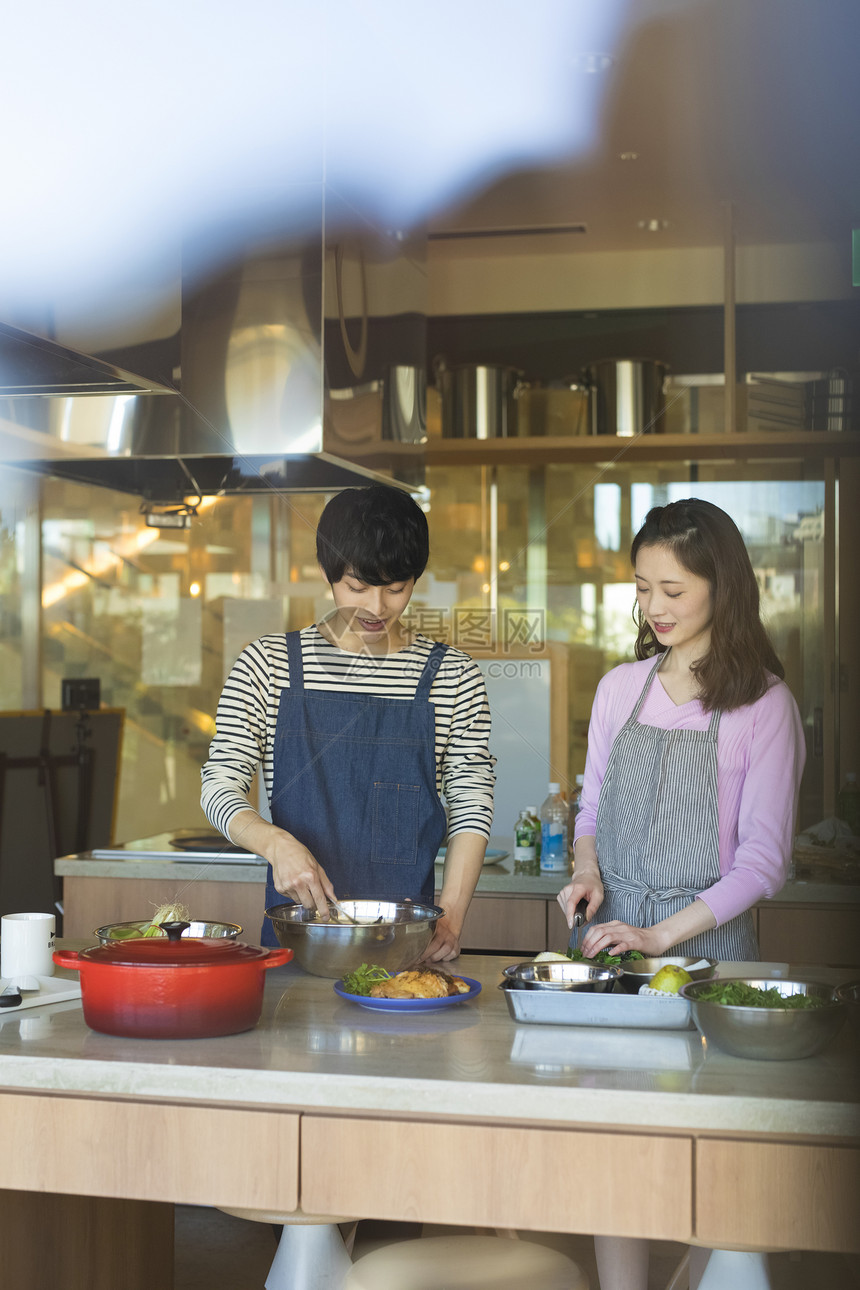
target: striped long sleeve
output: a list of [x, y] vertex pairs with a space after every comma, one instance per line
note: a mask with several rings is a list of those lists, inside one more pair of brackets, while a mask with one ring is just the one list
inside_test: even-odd
[[[272, 796], [274, 738], [281, 692], [289, 686], [289, 667], [285, 635], [273, 634], [256, 640], [241, 653], [227, 679], [217, 708], [216, 731], [202, 774], [201, 806], [212, 825], [228, 837], [230, 819], [249, 806], [248, 793], [255, 773], [261, 768], [268, 800]], [[489, 838], [493, 816], [494, 758], [489, 751], [490, 713], [484, 680], [476, 663], [465, 652], [449, 648], [430, 689], [430, 701], [434, 705], [437, 788], [445, 801], [448, 815], [448, 836], [468, 831]], [[434, 642], [419, 634], [407, 648], [387, 656], [356, 655], [332, 646], [314, 626], [300, 632], [305, 686], [308, 691], [337, 690], [411, 700]]]

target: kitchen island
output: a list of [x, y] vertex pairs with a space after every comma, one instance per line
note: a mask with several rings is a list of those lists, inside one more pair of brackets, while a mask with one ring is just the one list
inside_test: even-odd
[[[169, 1290], [164, 1244], [169, 1238], [173, 1203], [290, 1210], [487, 1227], [642, 1235], [708, 1244], [839, 1251], [860, 1250], [856, 1221], [860, 1167], [857, 1032], [853, 1023], [817, 1058], [791, 1062], [740, 1061], [705, 1044], [694, 1030], [654, 1031], [515, 1024], [499, 988], [504, 958], [463, 955], [454, 969], [484, 984], [477, 998], [435, 1013], [374, 1013], [337, 997], [329, 980], [309, 976], [293, 964], [268, 971], [261, 1024], [245, 1034], [206, 1040], [166, 1041], [121, 1039], [88, 1031], [78, 1003], [62, 1003], [0, 1017], [1, 1239], [23, 1261], [50, 1203], [56, 1224], [79, 1197], [97, 1198], [78, 1237], [81, 1285], [100, 1287], [95, 1265], [109, 1257], [108, 1228], [122, 1233], [123, 1250], [161, 1241], [159, 1286]], [[122, 1207], [121, 1215], [98, 1223], [101, 1205]], [[125, 1271], [124, 1290], [144, 1285]], [[673, 1203], [667, 1207], [662, 1184], [671, 1184]], [[836, 982], [841, 974], [820, 970], [815, 975]], [[588, 1187], [572, 1186], [572, 1176], [588, 1177]]]
[[[194, 917], [237, 922], [244, 927], [244, 939], [257, 941], [262, 920], [266, 864], [248, 853], [231, 854], [216, 847], [204, 853], [181, 852], [168, 833], [110, 848], [63, 857], [55, 863], [55, 873], [63, 879], [66, 935], [86, 936], [103, 923], [143, 918], [161, 902], [178, 899], [190, 906]], [[762, 902], [753, 910], [763, 959], [860, 967], [860, 882], [847, 881], [853, 874], [792, 880], [771, 900]], [[515, 873], [511, 838], [492, 838], [489, 846], [503, 857], [498, 863], [484, 865], [464, 929], [462, 948], [475, 952], [497, 951], [527, 954], [566, 947], [569, 932], [555, 898], [565, 876]]]

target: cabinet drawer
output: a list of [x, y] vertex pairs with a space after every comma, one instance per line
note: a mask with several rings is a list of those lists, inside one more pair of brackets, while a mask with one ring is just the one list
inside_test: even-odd
[[695, 1226], [697, 1241], [717, 1248], [738, 1246], [771, 1249], [796, 1249], [851, 1252], [860, 1251], [860, 1230], [856, 1219], [860, 1208], [860, 1148], [830, 1147], [714, 1140], [702, 1140], [696, 1143], [696, 1185]]
[[[692, 1140], [684, 1138], [510, 1126], [381, 1121], [304, 1115], [301, 1126], [301, 1204], [305, 1211], [435, 1223], [580, 1233], [608, 1233], [683, 1241], [692, 1234]], [[674, 1203], [667, 1207], [660, 1187], [630, 1186], [630, 1178], [672, 1178]], [[571, 1185], [571, 1168], [578, 1177], [588, 1177], [588, 1187]]]

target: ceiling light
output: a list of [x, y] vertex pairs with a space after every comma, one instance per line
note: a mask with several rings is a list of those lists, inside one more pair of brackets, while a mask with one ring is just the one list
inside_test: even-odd
[[577, 71], [587, 74], [598, 74], [606, 71], [614, 64], [615, 59], [608, 54], [596, 52], [583, 52], [573, 56], [573, 65]]
[[641, 230], [655, 233], [660, 232], [669, 227], [669, 221], [664, 219], [651, 218], [637, 221], [637, 227]]
[[624, 151], [619, 154], [619, 159], [625, 162], [631, 162], [637, 160], [639, 155], [636, 151]]
[[144, 517], [145, 525], [150, 528], [159, 529], [189, 529], [192, 517], [196, 516], [197, 511], [194, 505], [184, 503], [173, 506], [146, 502], [141, 505], [140, 510]]

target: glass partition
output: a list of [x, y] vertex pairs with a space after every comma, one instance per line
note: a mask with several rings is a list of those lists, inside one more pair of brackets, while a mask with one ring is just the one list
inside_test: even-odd
[[[801, 713], [807, 736], [807, 763], [801, 799], [801, 825], [817, 822], [823, 815], [823, 749], [818, 745], [827, 707], [824, 616], [826, 508], [824, 474], [795, 462], [699, 467], [693, 481], [688, 464], [655, 463], [607, 467], [558, 463], [546, 467], [430, 468], [432, 581], [424, 590], [424, 613], [433, 609], [454, 628], [464, 609], [491, 611], [491, 583], [495, 581], [496, 619], [493, 646], [505, 650], [505, 616], [517, 609], [539, 625], [547, 644], [563, 648], [567, 655], [568, 780], [584, 769], [591, 701], [599, 678], [619, 662], [632, 659], [636, 632], [631, 618], [636, 594], [628, 558], [632, 538], [651, 506], [690, 496], [704, 497], [730, 512], [742, 530], [760, 586], [763, 614]], [[489, 566], [490, 551], [496, 551], [495, 569]], [[497, 532], [490, 532], [495, 513]]]
[[206, 499], [193, 526], [186, 531], [146, 528], [138, 500], [117, 492], [51, 479], [44, 483], [42, 616], [43, 620], [43, 702], [59, 708], [63, 677], [98, 676], [102, 703], [126, 712], [115, 836], [120, 841], [206, 824], [199, 807], [200, 773], [214, 731], [217, 702], [226, 674], [243, 646], [265, 632], [285, 630], [311, 622], [327, 601], [314, 554], [315, 526], [325, 498], [319, 494], [271, 497]]

